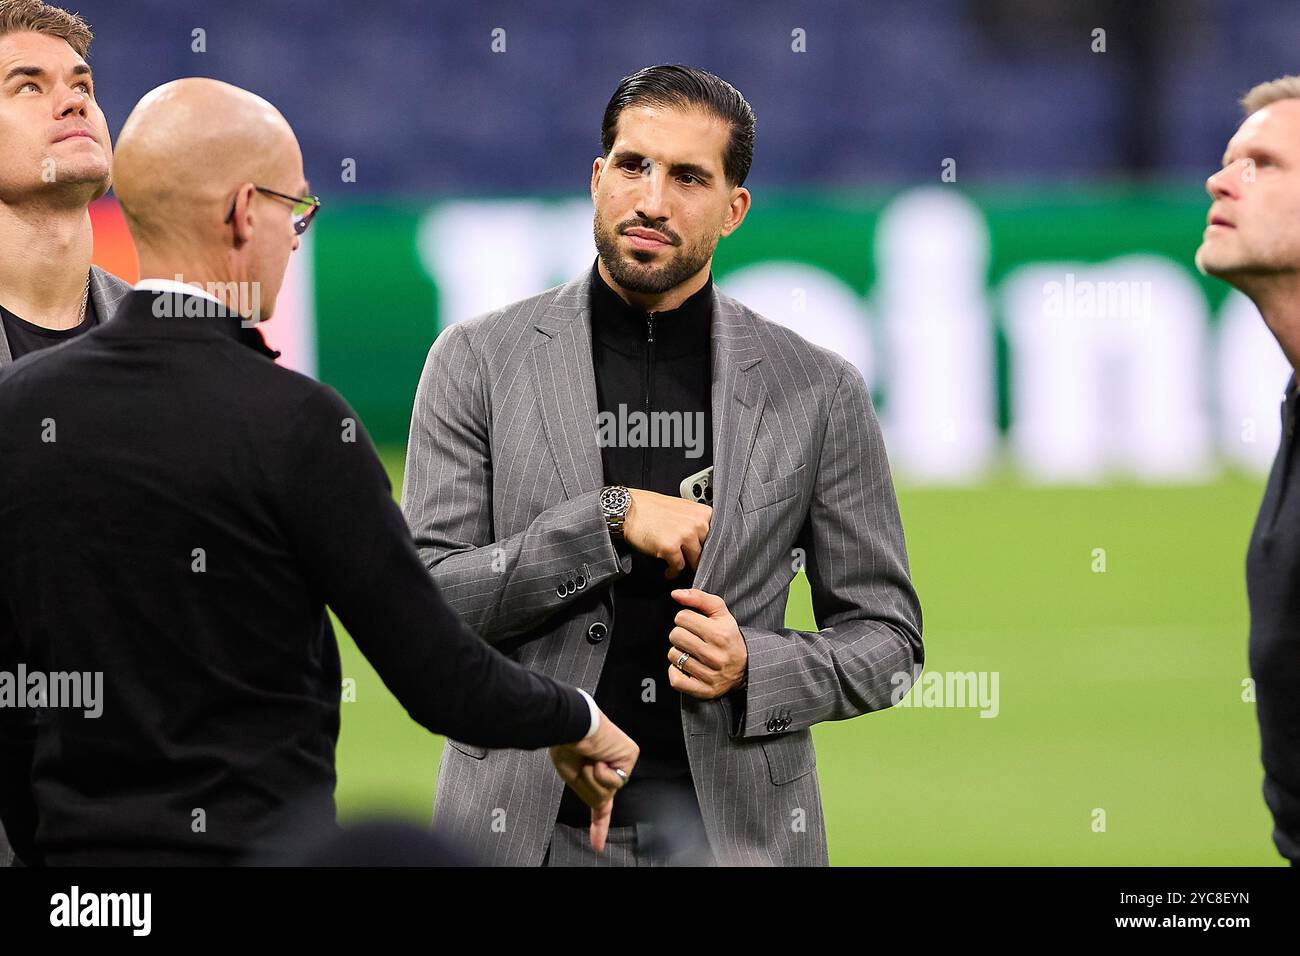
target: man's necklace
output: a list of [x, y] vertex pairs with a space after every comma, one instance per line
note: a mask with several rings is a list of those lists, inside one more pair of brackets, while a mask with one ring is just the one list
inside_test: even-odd
[[89, 293], [90, 289], [90, 273], [88, 273], [85, 288], [82, 295], [80, 305], [78, 326], [83, 323], [85, 319]]

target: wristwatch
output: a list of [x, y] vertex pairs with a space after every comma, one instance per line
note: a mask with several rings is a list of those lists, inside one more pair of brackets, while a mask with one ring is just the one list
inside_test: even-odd
[[607, 486], [602, 489], [600, 500], [601, 509], [612, 539], [619, 541], [623, 540], [624, 524], [631, 505], [631, 498], [628, 488], [621, 486]]

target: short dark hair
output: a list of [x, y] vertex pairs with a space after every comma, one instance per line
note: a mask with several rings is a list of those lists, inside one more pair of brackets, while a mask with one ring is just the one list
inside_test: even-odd
[[755, 117], [752, 109], [743, 96], [730, 84], [710, 72], [675, 64], [646, 67], [624, 78], [619, 84], [606, 107], [602, 124], [602, 145], [604, 155], [608, 155], [614, 143], [619, 117], [624, 109], [639, 104], [681, 107], [697, 107], [707, 111], [730, 125], [731, 135], [723, 156], [724, 173], [729, 183], [736, 186], [743, 185], [752, 163], [755, 129]]
[[34, 32], [66, 41], [80, 57], [87, 58], [93, 36], [91, 29], [80, 16], [37, 0], [0, 0], [0, 36], [21, 32]]

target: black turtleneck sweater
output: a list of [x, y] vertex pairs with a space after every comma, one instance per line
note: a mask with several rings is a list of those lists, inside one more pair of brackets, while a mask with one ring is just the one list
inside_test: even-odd
[[[710, 330], [712, 311], [712, 277], [677, 309], [651, 314], [627, 303], [605, 282], [593, 264], [591, 286], [592, 352], [599, 412], [609, 421], [627, 421], [626, 440], [618, 440], [619, 430], [605, 432], [615, 441], [602, 441], [601, 452], [605, 485], [621, 485], [678, 497], [681, 480], [712, 465]], [[614, 802], [613, 826], [652, 819], [665, 804], [696, 806], [683, 732], [680, 693], [670, 686], [667, 671], [668, 636], [680, 606], [669, 594], [673, 589], [691, 587], [694, 574], [689, 567], [674, 581], [664, 579], [664, 561], [633, 552], [631, 572], [612, 584], [614, 615], [607, 654], [595, 697], [603, 711], [642, 748], [635, 774]], [[590, 823], [590, 811], [567, 790], [558, 813], [560, 822], [580, 827]], [[659, 434], [659, 448], [644, 443], [655, 439], [647, 417], [653, 412], [679, 413], [683, 427], [675, 433]], [[644, 442], [639, 439], [634, 427], [643, 415], [648, 423]]]
[[1300, 570], [1300, 471], [1296, 423], [1300, 410], [1300, 395], [1293, 375], [1283, 399], [1281, 440], [1249, 544], [1245, 567], [1250, 611], [1249, 666], [1255, 685], [1257, 715], [1261, 736], [1261, 759], [1264, 771], [1263, 793], [1274, 820], [1274, 841], [1278, 851], [1295, 865], [1300, 864], [1300, 636], [1300, 590], [1296, 586]]

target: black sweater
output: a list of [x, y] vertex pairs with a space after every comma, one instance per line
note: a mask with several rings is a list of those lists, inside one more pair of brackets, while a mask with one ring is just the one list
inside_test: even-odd
[[[712, 465], [711, 356], [712, 279], [674, 310], [651, 314], [628, 304], [606, 284], [593, 264], [591, 288], [592, 351], [599, 413], [635, 425], [632, 413], [663, 412], [681, 414], [682, 430], [658, 434], [660, 447], [642, 443], [630, 428], [623, 436], [607, 431], [601, 450], [605, 484], [619, 484], [677, 497], [681, 480]], [[670, 597], [672, 589], [692, 587], [693, 573], [689, 567], [674, 581], [664, 579], [664, 561], [634, 553], [631, 572], [612, 583], [614, 621], [595, 699], [605, 713], [635, 740], [641, 749], [636, 772], [614, 803], [613, 825], [656, 819], [670, 787], [674, 805], [695, 802], [681, 716], [681, 694], [669, 685], [667, 656], [674, 615], [683, 607]], [[579, 827], [589, 815], [573, 793], [566, 792], [557, 819]]]
[[63, 346], [28, 356], [0, 373], [0, 671], [102, 672], [102, 716], [88, 719], [80, 709], [0, 709], [0, 813], [15, 849], [26, 862], [55, 864], [226, 863], [271, 846], [279, 833], [332, 827], [341, 673], [327, 603], [410, 716], [427, 728], [480, 746], [530, 749], [579, 739], [589, 730], [590, 710], [579, 692], [517, 666], [481, 641], [452, 613], [420, 560], [372, 444], [349, 406], [330, 388], [276, 365], [260, 334], [229, 315], [166, 319], [153, 313], [158, 294], [136, 291], [113, 320]]

